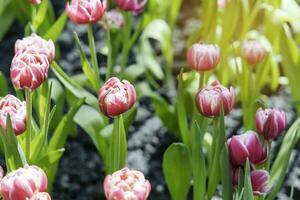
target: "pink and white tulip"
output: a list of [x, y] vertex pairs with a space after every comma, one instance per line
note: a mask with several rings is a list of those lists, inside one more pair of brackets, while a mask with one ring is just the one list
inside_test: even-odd
[[268, 193], [269, 191], [270, 193], [270, 189], [268, 186], [268, 181], [270, 177], [268, 172], [265, 170], [254, 170], [250, 172], [251, 182], [253, 193], [256, 196], [260, 196]]
[[125, 11], [129, 11], [136, 15], [140, 14], [145, 6], [148, 0], [114, 0], [117, 6], [119, 7]]
[[112, 117], [113, 117], [117, 116], [125, 112], [131, 108], [135, 104], [136, 100], [136, 92], [134, 86], [130, 84], [127, 80], [120, 81], [117, 77], [113, 77], [106, 81], [106, 82], [103, 86], [99, 91], [98, 96], [99, 105], [101, 112], [107, 116]]
[[244, 42], [243, 46], [242, 51], [243, 56], [249, 64], [255, 65], [259, 63], [263, 60], [266, 55], [266, 51], [264, 47], [259, 41], [254, 40], [251, 40]]
[[22, 134], [26, 129], [26, 102], [23, 101], [23, 102], [19, 100], [19, 99], [12, 95], [6, 95], [5, 97], [1, 98], [0, 99], [0, 125], [6, 132], [7, 126], [6, 122], [7, 118], [8, 114], [9, 115], [11, 120], [13, 130], [16, 136], [17, 135]]
[[108, 11], [106, 17], [107, 15], [107, 18], [109, 25], [113, 28], [119, 29], [123, 27], [124, 23], [124, 19], [122, 14], [118, 11], [114, 9], [115, 10], [112, 10]]
[[145, 179], [144, 175], [140, 172], [135, 170], [129, 170], [128, 168], [124, 168], [114, 173], [111, 175], [107, 175], [104, 182], [104, 190], [107, 200], [147, 200], [148, 197], [150, 193], [151, 187], [149, 181]]
[[51, 198], [49, 194], [45, 192], [37, 192], [39, 193], [35, 193], [29, 200], [51, 200]]
[[71, 3], [67, 2], [66, 6], [66, 10], [69, 17], [74, 23], [79, 24], [91, 24], [95, 23], [100, 20], [103, 16], [108, 5], [108, 0], [72, 0]]
[[248, 158], [251, 164], [262, 164], [267, 158], [267, 151], [268, 153], [267, 145], [262, 144], [259, 139], [256, 133], [252, 131], [247, 131], [247, 132], [241, 135], [237, 135], [232, 137], [227, 141], [228, 145], [231, 163], [235, 166], [243, 166]]
[[42, 3], [41, 2], [41, 0], [28, 0], [28, 2], [34, 5]]
[[21, 50], [16, 53], [13, 59], [11, 64], [10, 75], [11, 80], [14, 86], [18, 89], [35, 89], [41, 85], [48, 77], [49, 62], [47, 56], [30, 49], [26, 50]]
[[235, 93], [233, 88], [231, 86], [229, 89], [221, 85], [218, 81], [214, 81], [211, 85], [207, 86], [200, 90], [196, 96], [196, 103], [198, 110], [203, 116], [210, 117], [218, 117], [220, 113], [220, 103], [222, 104], [224, 111], [224, 115], [226, 115], [233, 109], [235, 101]]
[[0, 191], [4, 200], [24, 200], [31, 199], [37, 193], [41, 192], [45, 192], [47, 188], [47, 177], [43, 170], [36, 166], [28, 166], [28, 165], [24, 167], [11, 172], [8, 174], [1, 180], [0, 185]]
[[257, 110], [256, 115], [256, 127], [258, 132], [263, 135], [265, 139], [270, 140], [274, 139], [281, 134], [284, 130], [286, 126], [287, 122], [287, 118], [285, 112], [277, 109], [267, 109], [263, 110], [261, 108]]
[[220, 49], [217, 45], [211, 44], [195, 43], [197, 44], [194, 44], [188, 49], [187, 58], [188, 63], [192, 66], [193, 69], [199, 72], [203, 72], [212, 70], [216, 67], [220, 60]]
[[15, 44], [15, 53], [26, 50], [32, 50], [39, 53], [44, 55], [47, 56], [49, 63], [52, 63], [55, 57], [55, 48], [54, 44], [52, 40], [45, 40], [36, 34], [32, 32], [31, 36], [26, 37], [21, 40], [17, 40]]

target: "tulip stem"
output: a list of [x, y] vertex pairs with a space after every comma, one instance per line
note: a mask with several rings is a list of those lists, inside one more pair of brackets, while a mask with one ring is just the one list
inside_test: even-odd
[[109, 27], [108, 28], [106, 32], [106, 41], [108, 49], [107, 62], [107, 67], [106, 80], [108, 80], [114, 73], [113, 65], [112, 60], [112, 48], [111, 37]]
[[267, 143], [268, 141], [268, 156], [265, 167], [268, 172], [270, 169], [271, 154], [271, 152], [272, 140], [268, 140]]
[[31, 129], [32, 111], [32, 93], [30, 89], [25, 89], [26, 107], [26, 117], [27, 115], [26, 124], [26, 139], [26, 148], [25, 150], [26, 158], [28, 161], [29, 163], [30, 159], [30, 152], [31, 134]]
[[125, 26], [123, 30], [123, 37], [122, 44], [123, 42], [121, 61], [121, 74], [123, 74], [124, 73], [128, 58], [128, 56], [130, 48], [128, 43], [129, 43], [131, 32], [132, 20], [132, 16], [127, 12], [123, 12]]
[[205, 82], [205, 73], [203, 72], [200, 73], [199, 86], [199, 90], [204, 86]]
[[96, 50], [95, 45], [94, 35], [93, 32], [93, 28], [91, 24], [89, 24], [88, 27], [88, 37], [90, 52], [91, 53], [92, 65], [95, 73], [95, 77], [98, 85], [100, 86], [100, 76], [98, 63]]

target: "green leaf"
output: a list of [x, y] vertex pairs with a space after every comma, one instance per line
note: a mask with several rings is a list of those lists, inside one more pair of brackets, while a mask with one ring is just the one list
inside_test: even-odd
[[65, 25], [65, 23], [67, 19], [67, 15], [65, 11], [64, 11], [54, 24], [50, 27], [48, 31], [44, 34], [43, 38], [49, 40], [50, 38], [53, 42], [57, 41], [57, 40], [61, 34], [62, 31]]
[[63, 154], [65, 150], [64, 148], [60, 148], [62, 149], [58, 149], [54, 151], [51, 151], [46, 155], [38, 160], [36, 163], [41, 167], [45, 169], [49, 168], [48, 167], [53, 165], [57, 163]]
[[248, 158], [245, 165], [244, 178], [244, 187], [243, 200], [253, 200], [254, 198], [253, 199], [253, 194], [251, 181], [250, 170], [250, 166]]
[[[0, 23], [1, 27], [0, 32], [0, 41], [1, 41], [7, 32], [10, 28], [15, 18], [15, 14], [9, 9], [6, 9], [0, 16], [1, 16], [0, 19]], [[2, 6], [2, 4], [0, 7], [1, 10]]]
[[185, 144], [179, 143], [172, 143], [168, 148], [164, 154], [163, 161], [163, 171], [166, 182], [172, 198], [174, 200], [183, 200], [187, 198], [187, 195], [190, 187], [192, 175], [192, 170], [190, 164], [188, 149], [188, 148]]
[[48, 8], [49, 0], [43, 0], [39, 6], [38, 12], [37, 13], [33, 20], [32, 25], [35, 29], [36, 31], [38, 28], [43, 22], [47, 13]]
[[114, 125], [109, 150], [109, 156], [107, 166], [107, 170], [108, 174], [110, 174], [124, 167], [127, 153], [127, 147], [126, 134], [122, 115], [120, 115], [120, 116], [114, 119]]
[[3, 73], [0, 71], [0, 97], [2, 97], [6, 95], [8, 91], [7, 82], [7, 81]]
[[222, 192], [222, 194], [223, 200], [231, 200], [233, 195], [233, 188], [231, 182], [232, 184], [232, 171], [229, 156], [228, 149], [227, 145], [224, 145], [222, 150], [219, 163], [221, 171]]

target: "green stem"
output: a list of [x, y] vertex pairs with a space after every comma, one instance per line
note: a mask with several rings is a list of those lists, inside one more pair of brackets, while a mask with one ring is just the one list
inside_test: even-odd
[[272, 140], [267, 141], [268, 143], [268, 157], [266, 162], [266, 166], [265, 164], [266, 167], [266, 170], [269, 171], [270, 169], [271, 154], [271, 152]]
[[122, 43], [123, 47], [122, 48], [121, 65], [121, 74], [123, 74], [124, 73], [127, 62], [128, 57], [130, 50], [130, 43], [131, 33], [132, 19], [132, 15], [128, 12], [123, 12], [123, 14], [125, 22], [125, 26], [123, 32], [123, 38]]
[[106, 41], [108, 48], [107, 65], [107, 67], [106, 80], [110, 78], [114, 73], [112, 58], [112, 49], [111, 36], [109, 28], [108, 27], [106, 34]]
[[26, 158], [30, 163], [30, 152], [31, 134], [32, 130], [31, 129], [32, 111], [32, 91], [30, 89], [26, 89], [25, 91], [26, 101], [26, 116], [27, 114], [26, 125], [27, 126], [26, 128], [27, 132], [26, 130], [26, 148], [25, 150]]
[[92, 65], [95, 73], [95, 77], [97, 81], [98, 85], [100, 85], [100, 79], [99, 68], [98, 63], [96, 50], [95, 46], [95, 42], [94, 37], [92, 24], [89, 24], [88, 27], [88, 37], [90, 52], [91, 53]]
[[36, 16], [36, 7], [37, 6], [33, 5], [31, 7], [31, 21], [33, 22]]
[[200, 73], [199, 86], [199, 91], [205, 84], [205, 73], [203, 72]]

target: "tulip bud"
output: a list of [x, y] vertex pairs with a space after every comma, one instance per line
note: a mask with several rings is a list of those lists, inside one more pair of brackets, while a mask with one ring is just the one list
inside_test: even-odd
[[28, 165], [24, 167], [11, 172], [8, 174], [1, 180], [0, 185], [0, 191], [2, 194], [3, 200], [24, 200], [29, 199], [35, 195], [35, 193], [41, 192], [45, 192], [47, 187], [47, 177], [43, 170], [36, 166], [28, 166]]
[[7, 117], [9, 114], [11, 121], [13, 130], [16, 136], [22, 133], [26, 130], [26, 103], [24, 100], [22, 103], [19, 99], [12, 95], [6, 95], [6, 96], [0, 99], [0, 125], [5, 131], [7, 127], [6, 123]]
[[249, 159], [250, 163], [256, 164], [260, 164], [264, 162], [267, 158], [267, 146], [261, 143], [256, 133], [252, 131], [247, 131], [247, 132], [241, 135], [232, 136], [228, 141], [228, 145], [231, 162], [234, 166], [240, 166], [244, 165], [247, 159]]
[[107, 7], [108, 1], [106, 0], [72, 0], [71, 3], [67, 2], [66, 7], [66, 11], [69, 17], [74, 23], [79, 24], [91, 24], [95, 23], [101, 19]]
[[37, 52], [33, 50], [24, 50], [22, 51], [18, 51], [15, 55], [12, 61], [10, 72], [10, 74], [11, 80], [14, 86], [18, 89], [35, 89], [41, 85], [48, 77], [48, 75], [49, 63], [47, 58], [44, 54], [40, 54]]
[[28, 0], [28, 2], [34, 5], [42, 3], [41, 2], [41, 0]]
[[51, 200], [51, 198], [49, 194], [45, 192], [37, 192], [39, 193], [35, 193], [29, 200]]
[[129, 11], [136, 15], [139, 15], [142, 11], [146, 4], [148, 0], [115, 0], [116, 5], [122, 9], [126, 11]]
[[124, 20], [123, 16], [119, 11], [115, 10], [110, 10], [112, 11], [108, 11], [106, 17], [107, 15], [107, 20], [109, 24], [110, 27], [118, 29], [122, 28], [124, 24]]
[[261, 62], [264, 58], [266, 54], [266, 51], [263, 45], [259, 42], [255, 40], [250, 40], [243, 43], [242, 53], [244, 57], [249, 64], [255, 65]]
[[15, 53], [19, 52], [17, 51], [30, 50], [30, 49], [41, 54], [45, 54], [43, 55], [47, 56], [49, 63], [52, 63], [53, 59], [54, 61], [55, 53], [55, 48], [54, 44], [52, 40], [49, 40], [47, 41], [42, 38], [34, 33], [31, 34], [33, 35], [24, 38], [21, 40], [17, 40], [15, 44]]
[[220, 50], [218, 46], [217, 45], [209, 44], [195, 43], [197, 44], [194, 44], [188, 49], [187, 58], [188, 63], [192, 66], [193, 69], [199, 72], [202, 72], [211, 70], [215, 68], [219, 62], [220, 60]]
[[130, 84], [127, 80], [120, 81], [117, 77], [113, 77], [106, 81], [106, 82], [102, 88], [99, 91], [98, 97], [99, 103], [100, 108], [103, 114], [110, 117], [114, 117], [119, 115], [125, 112], [131, 108], [134, 104], [136, 101], [136, 92], [134, 86]]
[[285, 112], [275, 109], [267, 109], [263, 110], [261, 108], [257, 110], [256, 115], [256, 127], [258, 132], [263, 135], [265, 139], [270, 140], [275, 138], [283, 132], [286, 126], [287, 122], [287, 120]]
[[250, 172], [251, 179], [251, 183], [253, 192], [254, 195], [258, 196], [263, 195], [269, 192], [270, 190], [269, 186], [268, 188], [269, 173], [267, 171], [263, 170], [254, 170]]
[[104, 181], [104, 190], [107, 200], [127, 200], [131, 199], [142, 200], [147, 200], [148, 197], [151, 189], [151, 186], [148, 180], [146, 180], [144, 176], [141, 172], [133, 170], [129, 170], [128, 168], [124, 168], [114, 173], [111, 175], [107, 175]]
[[200, 90], [196, 96], [196, 104], [199, 112], [203, 115], [207, 117], [218, 117], [220, 112], [220, 103], [222, 104], [224, 111], [224, 115], [226, 115], [233, 109], [235, 101], [235, 93], [233, 88], [231, 86], [230, 89], [229, 89], [221, 85], [218, 81], [214, 81], [211, 85], [207, 86]]

